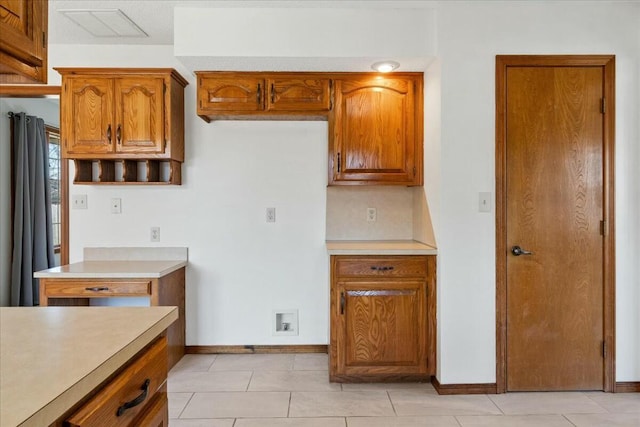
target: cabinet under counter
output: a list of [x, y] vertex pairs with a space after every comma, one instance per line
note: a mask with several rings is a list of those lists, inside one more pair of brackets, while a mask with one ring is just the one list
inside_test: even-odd
[[[140, 394], [139, 375], [127, 375], [135, 371], [146, 377], [151, 374], [153, 380], [146, 398], [120, 418], [128, 425], [149, 425], [140, 422], [152, 411], [159, 416], [166, 417], [166, 381], [167, 363], [166, 343], [163, 333], [178, 317], [178, 310], [174, 307], [8, 307], [0, 309], [0, 359], [0, 425], [9, 427], [18, 426], [61, 426], [83, 408], [96, 402], [95, 397], [117, 385], [118, 390], [123, 390], [114, 404], [119, 407]], [[145, 363], [152, 356], [156, 369]]]
[[169, 368], [173, 367], [184, 355], [185, 347], [185, 272], [186, 260], [162, 260], [158, 261], [142, 260], [97, 260], [74, 263], [34, 273], [34, 277], [40, 279], [39, 290], [40, 306], [90, 306], [92, 300], [103, 300], [116, 297], [128, 298], [139, 297], [148, 297], [150, 306], [174, 306], [178, 308], [179, 318], [167, 331], [169, 354]]

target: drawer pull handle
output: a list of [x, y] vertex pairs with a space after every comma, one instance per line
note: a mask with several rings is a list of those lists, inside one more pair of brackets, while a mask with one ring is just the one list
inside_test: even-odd
[[122, 415], [125, 411], [138, 405], [142, 403], [147, 397], [150, 383], [150, 379], [146, 379], [141, 388], [142, 389], [142, 393], [134, 399], [130, 401], [125, 403], [117, 409], [117, 414], [118, 417]]
[[345, 304], [346, 303], [345, 296], [344, 292], [341, 292], [340, 299], [340, 314], [342, 315], [344, 314]]
[[110, 289], [107, 287], [86, 287], [85, 290], [88, 291], [93, 291], [97, 292], [102, 291], [107, 291]]
[[375, 266], [371, 266], [371, 270], [378, 271], [387, 271], [394, 270], [394, 267], [392, 266], [381, 266], [383, 267]]

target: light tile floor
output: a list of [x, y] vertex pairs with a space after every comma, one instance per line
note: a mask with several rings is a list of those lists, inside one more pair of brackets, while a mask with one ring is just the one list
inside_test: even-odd
[[510, 393], [498, 395], [439, 396], [430, 384], [337, 384], [328, 382], [327, 354], [243, 354], [239, 355], [187, 355], [170, 371], [168, 382], [170, 427], [411, 427], [415, 426], [446, 427], [486, 426], [509, 427], [594, 427], [640, 427], [640, 393], [616, 394], [594, 392], [536, 393]]

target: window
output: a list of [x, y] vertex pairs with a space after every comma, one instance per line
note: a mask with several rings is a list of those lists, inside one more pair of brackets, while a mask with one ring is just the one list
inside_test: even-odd
[[49, 144], [49, 189], [51, 193], [51, 215], [53, 226], [53, 248], [56, 254], [59, 254], [62, 244], [62, 198], [60, 193], [62, 180], [62, 172], [61, 168], [62, 164], [60, 157], [60, 132], [58, 129], [48, 126], [45, 129], [47, 136], [47, 141]]

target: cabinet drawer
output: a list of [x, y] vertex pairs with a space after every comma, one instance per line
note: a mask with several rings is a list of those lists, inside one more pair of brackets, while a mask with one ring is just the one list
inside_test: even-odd
[[116, 427], [133, 425], [133, 421], [145, 410], [154, 399], [156, 392], [166, 379], [167, 375], [167, 349], [166, 338], [163, 337], [157, 341], [147, 350], [113, 379], [67, 420], [68, 425], [74, 427], [105, 426]]
[[100, 297], [123, 296], [131, 296], [150, 295], [151, 281], [147, 280], [115, 281], [94, 281], [82, 280], [70, 281], [47, 281], [45, 285], [46, 286], [45, 293], [46, 297]]
[[423, 277], [427, 275], [427, 261], [425, 256], [362, 256], [358, 257], [346, 256], [336, 256], [335, 265], [335, 271], [337, 277], [353, 276], [358, 277]]

